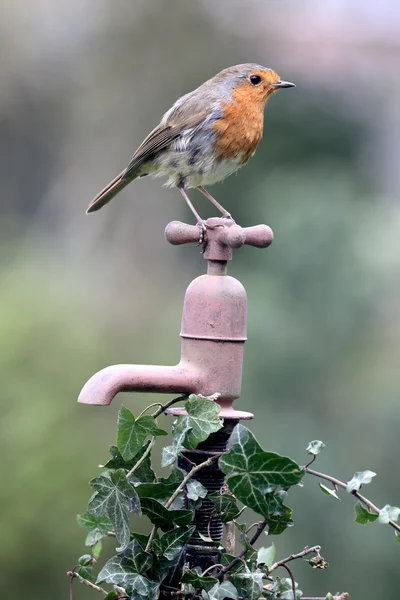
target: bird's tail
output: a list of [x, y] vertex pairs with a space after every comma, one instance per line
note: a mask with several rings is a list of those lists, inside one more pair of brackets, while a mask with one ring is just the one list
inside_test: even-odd
[[125, 170], [118, 175], [104, 188], [93, 198], [88, 207], [86, 211], [87, 214], [94, 212], [98, 210], [113, 199], [126, 185], [132, 181], [132, 178], [123, 179], [123, 177]]

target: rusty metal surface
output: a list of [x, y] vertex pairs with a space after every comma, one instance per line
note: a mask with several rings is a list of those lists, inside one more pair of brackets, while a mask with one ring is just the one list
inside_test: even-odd
[[[242, 229], [231, 220], [213, 217], [207, 221], [205, 258], [208, 262], [207, 274], [196, 278], [187, 289], [184, 301], [181, 334], [181, 357], [177, 366], [141, 365], [116, 365], [105, 368], [93, 376], [82, 389], [78, 401], [86, 404], [109, 405], [117, 393], [124, 391], [135, 392], [152, 392], [172, 394], [188, 394], [193, 393], [208, 396], [219, 393], [218, 403], [222, 406], [221, 418], [246, 419], [253, 417], [250, 413], [235, 411], [231, 403], [240, 396], [241, 389], [244, 343], [246, 339], [247, 298], [245, 289], [239, 281], [227, 275], [227, 261], [231, 260], [234, 249], [246, 244], [265, 249], [272, 243], [273, 233], [266, 224]], [[174, 245], [199, 242], [199, 227], [174, 221], [167, 226], [165, 233], [167, 240]], [[177, 409], [171, 409], [171, 414], [180, 414]]]

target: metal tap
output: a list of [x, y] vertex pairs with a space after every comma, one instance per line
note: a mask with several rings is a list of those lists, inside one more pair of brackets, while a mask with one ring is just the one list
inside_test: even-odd
[[[96, 405], [109, 405], [118, 392], [147, 392], [173, 394], [197, 394], [208, 396], [219, 393], [217, 401], [221, 408], [220, 417], [227, 419], [249, 419], [252, 414], [234, 410], [231, 403], [240, 396], [241, 388], [244, 344], [246, 340], [247, 296], [243, 285], [236, 279], [227, 274], [227, 262], [232, 259], [233, 250], [245, 245], [266, 248], [273, 242], [273, 231], [266, 225], [243, 228], [235, 224], [231, 219], [211, 218], [207, 220], [207, 243], [203, 257], [208, 261], [207, 273], [195, 279], [188, 287], [184, 301], [181, 332], [181, 358], [176, 366], [142, 365], [132, 365], [126, 364], [109, 366], [92, 376], [81, 391], [77, 402]], [[166, 226], [165, 234], [167, 241], [174, 245], [197, 242], [199, 237], [199, 227], [175, 221]], [[171, 414], [181, 414], [179, 409], [170, 409]]]

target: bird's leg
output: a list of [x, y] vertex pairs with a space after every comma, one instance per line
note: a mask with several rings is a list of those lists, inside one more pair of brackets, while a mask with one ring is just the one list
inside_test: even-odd
[[227, 211], [224, 208], [216, 199], [212, 197], [206, 189], [202, 186], [198, 186], [198, 190], [218, 209], [222, 214], [223, 218], [225, 218], [233, 220], [231, 214]]
[[197, 212], [187, 194], [184, 188], [185, 187], [177, 186], [180, 191], [192, 213], [193, 213], [197, 221], [197, 226], [199, 227], [200, 231], [199, 241], [199, 245], [203, 245], [203, 251], [205, 246], [206, 242], [204, 234], [206, 231], [206, 225], [204, 220], [200, 216]]

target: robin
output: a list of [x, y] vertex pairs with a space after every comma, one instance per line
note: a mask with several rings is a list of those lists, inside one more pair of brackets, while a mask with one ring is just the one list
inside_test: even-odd
[[178, 188], [196, 219], [202, 236], [206, 225], [195, 209], [187, 194], [187, 189], [196, 188], [221, 212], [223, 218], [232, 219], [230, 213], [210, 195], [204, 187], [223, 180], [244, 165], [255, 152], [263, 134], [264, 106], [273, 93], [282, 88], [294, 87], [293, 83], [282, 81], [277, 73], [270, 69], [257, 64], [247, 63], [230, 67], [222, 71], [191, 92], [178, 99], [162, 118], [160, 123], [145, 139], [136, 151], [127, 167], [93, 198], [86, 212], [91, 213], [100, 209], [133, 180], [149, 175], [167, 177], [166, 186]]

